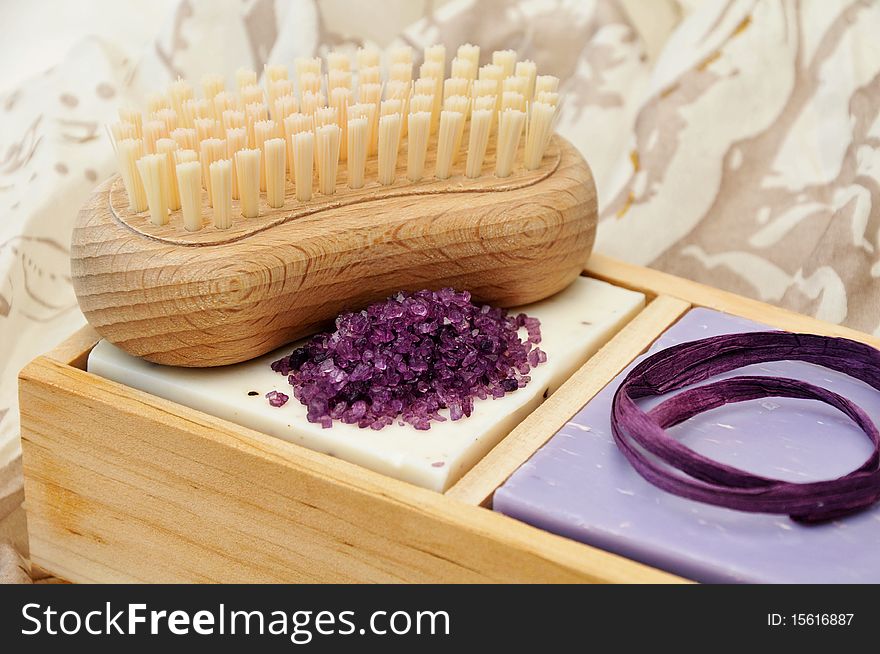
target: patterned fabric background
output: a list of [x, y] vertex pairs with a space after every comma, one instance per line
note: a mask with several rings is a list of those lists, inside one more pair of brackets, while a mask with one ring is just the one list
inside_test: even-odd
[[[252, 0], [246, 1], [180, 0], [145, 52], [130, 52], [121, 39], [84, 37], [60, 65], [0, 96], [0, 537], [27, 553], [21, 489], [16, 374], [25, 363], [72, 332], [83, 322], [69, 283], [68, 242], [73, 217], [94, 186], [113, 172], [111, 150], [103, 130], [122, 103], [140, 102], [144, 92], [181, 75], [197, 79], [212, 70], [230, 75], [241, 64], [260, 70], [266, 62], [290, 63], [295, 56], [321, 53], [325, 47], [356, 47], [371, 40], [383, 48], [394, 38], [413, 45], [477, 43], [485, 50], [512, 48], [563, 80], [564, 103], [559, 130], [581, 149], [594, 169], [599, 191], [601, 219], [597, 250], [876, 334], [880, 327], [880, 3], [863, 0], [460, 0], [421, 3], [392, 0], [380, 12], [364, 10], [367, 3], [339, 0]], [[21, 577], [16, 557], [0, 549], [9, 581]]]

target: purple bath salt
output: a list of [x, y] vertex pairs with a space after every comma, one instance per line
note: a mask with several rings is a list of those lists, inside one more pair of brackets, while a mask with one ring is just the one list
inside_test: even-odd
[[286, 404], [289, 399], [289, 396], [276, 390], [273, 390], [266, 394], [269, 404], [274, 407], [280, 407]]
[[547, 360], [546, 354], [536, 346], [541, 341], [540, 321], [524, 314], [512, 315], [503, 309], [472, 303], [470, 294], [447, 288], [436, 291], [401, 292], [361, 311], [345, 313], [337, 318], [335, 331], [317, 335], [289, 355], [271, 364], [273, 370], [287, 376], [295, 397], [307, 408], [307, 420], [327, 428], [336, 420], [378, 430], [398, 420], [421, 430], [429, 429], [432, 421], [445, 421], [440, 411], [447, 409], [452, 421], [471, 415], [475, 399], [499, 398], [524, 386], [530, 381], [529, 371]]
[[[744, 512], [693, 501], [661, 490], [642, 477], [619, 450], [611, 430], [611, 400], [632, 365], [585, 405], [494, 494], [493, 509], [545, 529], [702, 582], [825, 583], [880, 583], [880, 505], [821, 524], [800, 524], [783, 515]], [[666, 428], [669, 434], [702, 456], [764, 477], [799, 483], [833, 480], [861, 467], [874, 450], [871, 440], [849, 416], [823, 402], [785, 397], [767, 397], [718, 407]], [[745, 375], [792, 378], [838, 394], [861, 408], [876, 425], [880, 425], [880, 392], [852, 376], [805, 362], [784, 360], [753, 364], [709, 378], [698, 384]], [[670, 346], [722, 334], [765, 331], [768, 326], [707, 309], [693, 309], [667, 330], [648, 351], [652, 354]], [[650, 411], [682, 390], [637, 400], [641, 409]]]

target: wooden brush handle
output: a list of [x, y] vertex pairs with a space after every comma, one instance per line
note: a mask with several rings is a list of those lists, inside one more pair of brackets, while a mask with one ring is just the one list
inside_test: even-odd
[[555, 135], [541, 168], [500, 180], [489, 174], [475, 181], [459, 177], [415, 184], [402, 181], [388, 188], [372, 184], [358, 191], [341, 190], [335, 196], [318, 196], [303, 206], [269, 211], [251, 222], [241, 219], [229, 230], [183, 231], [178, 220], [162, 227], [151, 226], [145, 216], [127, 213], [115, 177], [101, 185], [80, 212], [72, 235], [71, 264], [74, 287], [83, 313], [100, 335], [130, 353], [160, 364], [196, 367], [225, 365], [253, 358], [324, 327], [340, 312], [360, 308], [397, 291], [448, 286], [470, 290], [476, 300], [509, 307], [540, 300], [564, 288], [581, 273], [593, 246], [597, 219], [595, 186], [588, 165], [570, 143]]

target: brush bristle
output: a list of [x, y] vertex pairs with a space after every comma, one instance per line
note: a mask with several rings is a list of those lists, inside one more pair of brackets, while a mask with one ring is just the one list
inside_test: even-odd
[[[558, 112], [559, 78], [540, 74], [534, 61], [518, 60], [514, 50], [493, 51], [490, 63], [480, 66], [480, 47], [466, 44], [449, 53], [444, 45], [427, 46], [416, 63], [416, 54], [409, 45], [394, 46], [384, 54], [374, 49], [330, 51], [325, 58], [296, 58], [291, 69], [282, 64], [267, 64], [261, 76], [246, 67], [236, 70], [231, 87], [222, 75], [206, 74], [194, 85], [178, 78], [164, 91], [147, 95], [145, 112], [125, 107], [109, 129], [131, 212], [147, 212], [153, 225], [164, 226], [179, 210], [184, 229], [194, 231], [212, 225], [217, 229], [229, 229], [236, 220], [259, 217], [262, 206], [277, 209], [312, 201], [315, 190], [326, 197], [338, 192], [340, 184], [352, 190], [455, 178], [473, 180], [492, 174], [500, 178], [542, 167]], [[344, 179], [338, 180], [339, 167], [344, 166]]]

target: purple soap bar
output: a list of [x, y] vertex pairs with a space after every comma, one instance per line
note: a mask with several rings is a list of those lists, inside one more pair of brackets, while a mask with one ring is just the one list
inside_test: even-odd
[[[613, 440], [609, 420], [611, 399], [629, 368], [590, 401], [495, 493], [493, 509], [545, 529], [702, 582], [835, 583], [880, 583], [880, 505], [846, 518], [821, 525], [799, 526], [784, 515], [750, 514], [701, 504], [665, 493], [641, 478], [619, 452]], [[712, 409], [668, 431], [705, 456], [766, 476], [798, 482], [835, 478], [861, 465], [872, 449], [866, 436], [847, 417], [821, 402], [783, 398], [768, 398]], [[792, 377], [835, 391], [857, 403], [880, 426], [880, 393], [854, 378], [806, 363], [784, 361], [745, 367], [714, 379], [750, 374]], [[707, 309], [693, 309], [655, 341], [651, 353], [675, 344], [721, 334], [762, 330], [767, 326]], [[660, 396], [639, 404], [648, 409], [668, 396]]]

